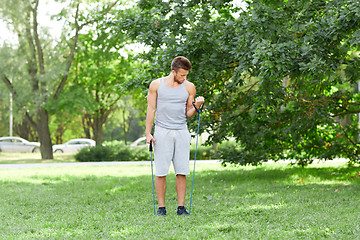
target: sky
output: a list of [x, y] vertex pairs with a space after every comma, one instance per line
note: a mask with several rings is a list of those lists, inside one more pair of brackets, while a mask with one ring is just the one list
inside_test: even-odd
[[[59, 13], [61, 9], [61, 4], [53, 1], [42, 1], [40, 0], [39, 4], [38, 19], [38, 23], [41, 23], [41, 26], [48, 27], [51, 34], [55, 37], [60, 37], [63, 22], [62, 22], [51, 20], [50, 15], [53, 15]], [[17, 40], [17, 36], [10, 31], [8, 30], [8, 26], [4, 20], [0, 18], [0, 44], [1, 44], [5, 41], [9, 43], [16, 42]]]

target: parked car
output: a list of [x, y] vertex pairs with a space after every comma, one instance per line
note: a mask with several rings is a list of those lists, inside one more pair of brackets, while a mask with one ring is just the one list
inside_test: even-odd
[[36, 142], [29, 142], [28, 140], [18, 137], [0, 137], [0, 152], [18, 152], [25, 153], [40, 152], [40, 143]]
[[146, 147], [147, 145], [146, 141], [146, 137], [141, 137], [139, 138], [129, 145], [132, 147]]
[[80, 139], [74, 139], [70, 140], [64, 144], [54, 145], [53, 146], [53, 152], [58, 153], [75, 153], [79, 152], [82, 148], [93, 146], [96, 146], [96, 142], [94, 140], [82, 138], [78, 138]]

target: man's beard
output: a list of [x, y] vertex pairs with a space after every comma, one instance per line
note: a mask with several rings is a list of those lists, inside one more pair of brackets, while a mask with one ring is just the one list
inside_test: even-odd
[[174, 81], [179, 84], [182, 84], [183, 82], [179, 80], [178, 80], [176, 76], [174, 76]]

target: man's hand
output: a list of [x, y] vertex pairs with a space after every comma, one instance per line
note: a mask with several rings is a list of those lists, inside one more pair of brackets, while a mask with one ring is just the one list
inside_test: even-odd
[[150, 134], [146, 136], [146, 141], [149, 145], [150, 143], [151, 140], [153, 144], [155, 141], [154, 137]]
[[196, 98], [195, 101], [195, 105], [197, 109], [201, 109], [200, 108], [204, 103], [205, 100], [204, 97], [200, 96]]

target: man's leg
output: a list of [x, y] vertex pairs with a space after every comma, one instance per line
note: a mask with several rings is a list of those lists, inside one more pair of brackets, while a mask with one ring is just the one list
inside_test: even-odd
[[157, 193], [158, 203], [159, 207], [165, 207], [165, 202], [166, 184], [166, 176], [156, 176], [155, 181], [156, 195]]
[[178, 202], [177, 215], [189, 215], [189, 214], [184, 206], [186, 191], [186, 175], [177, 174], [176, 177], [176, 189], [178, 198]]
[[185, 201], [186, 191], [187, 184], [186, 175], [182, 175], [178, 174], [177, 176], [176, 174], [176, 188], [178, 200], [178, 206], [184, 206]]
[[190, 174], [189, 168], [189, 164], [190, 146], [191, 136], [188, 130], [184, 129], [185, 130], [177, 130], [176, 133], [175, 150], [173, 160], [174, 168], [176, 175], [176, 188], [178, 200], [178, 204], [177, 215], [189, 215], [186, 210], [185, 205], [184, 207], [185, 200], [187, 183], [186, 176]]
[[173, 149], [172, 136], [170, 130], [156, 126], [155, 127], [154, 138], [157, 140], [154, 144], [155, 169], [155, 174], [156, 176], [155, 181], [155, 185], [159, 208], [157, 214], [157, 215], [162, 216], [166, 216], [165, 202], [166, 186], [166, 176], [168, 173], [172, 158], [173, 154]]

